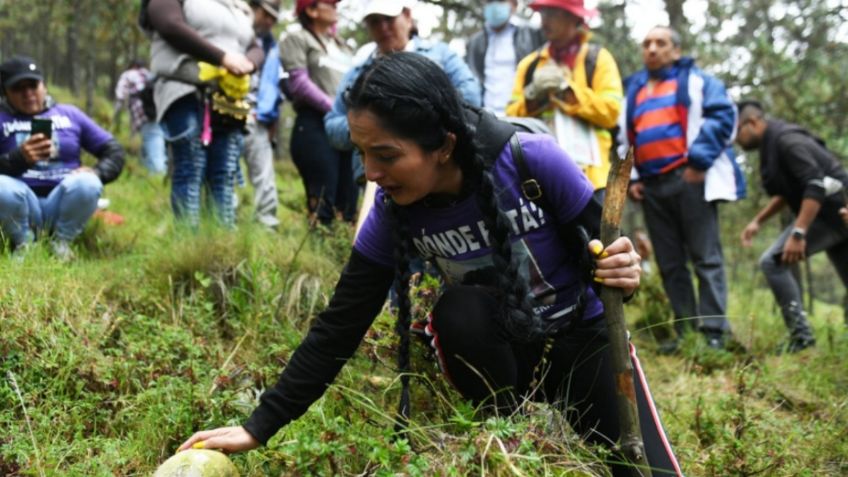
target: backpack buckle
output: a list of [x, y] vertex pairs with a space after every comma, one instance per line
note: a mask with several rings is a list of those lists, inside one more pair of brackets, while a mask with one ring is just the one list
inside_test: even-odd
[[542, 197], [542, 188], [535, 179], [529, 179], [522, 182], [521, 187], [522, 192], [525, 197], [526, 198], [531, 201], [535, 201]]

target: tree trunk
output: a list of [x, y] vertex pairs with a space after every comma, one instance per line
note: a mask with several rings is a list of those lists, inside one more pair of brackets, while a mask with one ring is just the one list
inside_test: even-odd
[[79, 87], [77, 79], [77, 70], [76, 65], [79, 58], [78, 44], [79, 36], [79, 24], [80, 16], [78, 10], [80, 4], [79, 0], [72, 1], [72, 12], [70, 22], [67, 27], [67, 38], [66, 42], [67, 46], [65, 66], [65, 76], [66, 84], [74, 95], [79, 94]]
[[690, 25], [684, 14], [683, 7], [685, 0], [664, 0], [666, 6], [666, 10], [669, 17], [669, 26], [681, 35], [682, 42], [684, 47], [689, 46]]

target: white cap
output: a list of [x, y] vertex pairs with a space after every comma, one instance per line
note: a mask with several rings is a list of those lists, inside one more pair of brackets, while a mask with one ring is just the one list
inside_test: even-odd
[[390, 17], [396, 17], [400, 15], [404, 8], [410, 8], [412, 2], [401, 0], [369, 0], [361, 16], [360, 20], [363, 21], [370, 15], [380, 15]]

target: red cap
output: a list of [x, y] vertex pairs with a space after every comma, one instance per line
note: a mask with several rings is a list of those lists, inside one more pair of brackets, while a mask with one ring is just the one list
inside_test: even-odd
[[[306, 8], [311, 7], [318, 3], [319, 0], [302, 0], [296, 0], [295, 12], [298, 16], [305, 11]], [[320, 0], [326, 3], [337, 3], [341, 0]]]
[[595, 17], [599, 12], [595, 9], [588, 9], [586, 8], [583, 0], [535, 0], [530, 3], [529, 7], [535, 11], [537, 11], [543, 8], [556, 8], [568, 11], [578, 17], [583, 18], [590, 18]]

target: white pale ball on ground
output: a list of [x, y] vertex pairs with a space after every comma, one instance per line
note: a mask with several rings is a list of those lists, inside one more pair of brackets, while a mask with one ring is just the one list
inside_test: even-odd
[[239, 473], [234, 464], [222, 452], [202, 449], [190, 449], [176, 454], [163, 463], [157, 470], [153, 477], [239, 477]]

